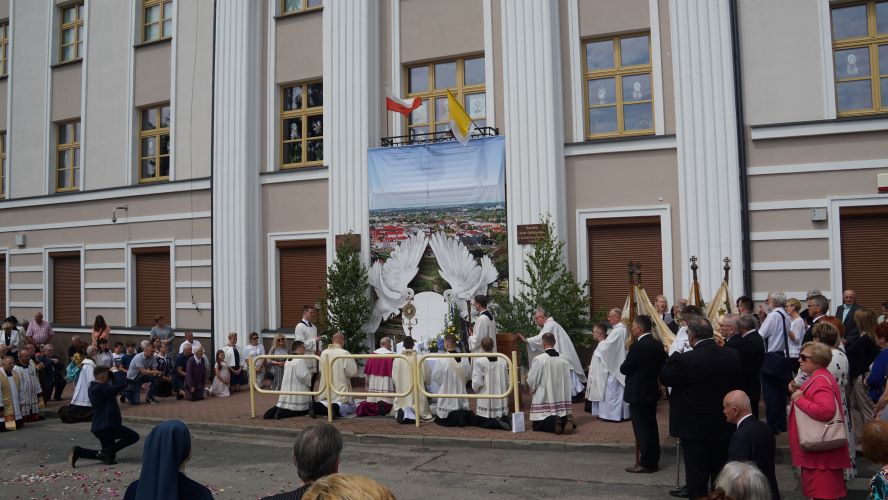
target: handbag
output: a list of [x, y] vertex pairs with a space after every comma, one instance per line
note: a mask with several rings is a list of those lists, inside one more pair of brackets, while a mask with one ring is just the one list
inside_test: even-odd
[[783, 328], [784, 352], [769, 352], [764, 354], [761, 370], [762, 375], [774, 378], [778, 378], [784, 381], [789, 381], [792, 377], [792, 364], [793, 360], [789, 357], [788, 344], [788, 337], [786, 323], [786, 318], [778, 311], [781, 317]]
[[[819, 421], [809, 416], [796, 405], [794, 414], [798, 433], [799, 444], [805, 451], [823, 451], [835, 449], [840, 447], [848, 442], [847, 430], [842, 413], [840, 400], [836, 400], [836, 409], [833, 417], [827, 422]], [[810, 386], [810, 381], [802, 392]], [[827, 379], [820, 374], [818, 377]]]

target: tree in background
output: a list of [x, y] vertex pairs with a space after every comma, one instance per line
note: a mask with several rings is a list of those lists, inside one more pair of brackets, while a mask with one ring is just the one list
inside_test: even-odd
[[362, 331], [362, 327], [369, 319], [372, 309], [372, 302], [370, 297], [368, 271], [362, 262], [359, 248], [351, 238], [345, 238], [344, 242], [338, 247], [335, 260], [327, 269], [326, 293], [320, 302], [321, 335], [328, 346], [331, 338], [337, 332], [342, 332], [346, 339], [345, 349], [354, 354], [368, 352], [365, 343], [366, 336]]
[[583, 331], [590, 328], [588, 283], [578, 283], [562, 257], [564, 242], [557, 238], [554, 225], [548, 216], [541, 219], [544, 229], [544, 235], [535, 242], [525, 261], [525, 270], [526, 278], [517, 278], [518, 289], [512, 299], [505, 297], [496, 304], [496, 320], [501, 332], [535, 335], [539, 330], [532, 321], [533, 312], [536, 307], [544, 307], [566, 331], [577, 348], [588, 346], [592, 338]]

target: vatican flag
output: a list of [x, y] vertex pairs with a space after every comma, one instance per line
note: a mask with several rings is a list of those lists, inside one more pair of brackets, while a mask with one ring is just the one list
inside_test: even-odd
[[447, 90], [448, 106], [451, 130], [454, 136], [461, 144], [465, 145], [470, 138], [472, 133], [476, 128], [474, 123], [463, 107], [450, 91], [451, 90]]

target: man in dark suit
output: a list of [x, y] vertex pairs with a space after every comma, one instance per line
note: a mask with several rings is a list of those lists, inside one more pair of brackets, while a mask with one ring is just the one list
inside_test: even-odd
[[754, 316], [748, 314], [739, 316], [726, 315], [722, 322], [733, 321], [736, 334], [729, 338], [726, 346], [735, 349], [740, 355], [741, 364], [740, 383], [740, 388], [748, 395], [751, 402], [752, 413], [757, 419], [759, 415], [759, 404], [761, 397], [761, 385], [760, 374], [764, 356], [764, 342], [755, 327], [756, 323]]
[[843, 304], [838, 307], [835, 314], [843, 323], [844, 331], [844, 345], [852, 344], [858, 339], [860, 334], [857, 327], [854, 317], [855, 312], [861, 309], [860, 305], [856, 303], [856, 292], [853, 290], [845, 290], [843, 294]]
[[655, 409], [660, 396], [660, 386], [657, 377], [666, 359], [666, 355], [663, 344], [650, 333], [653, 326], [652, 317], [645, 315], [635, 316], [631, 329], [631, 334], [634, 341], [628, 352], [625, 360], [620, 367], [621, 372], [625, 377], [624, 401], [629, 404], [631, 422], [640, 453], [639, 463], [626, 469], [628, 473], [649, 473], [658, 471], [660, 455], [659, 435]]
[[[124, 372], [120, 371], [113, 367], [97, 366], [94, 370], [94, 381], [89, 385], [88, 393], [93, 412], [91, 431], [101, 443], [101, 450], [93, 450], [74, 446], [69, 453], [69, 463], [73, 469], [79, 458], [88, 458], [101, 461], [110, 465], [117, 463], [116, 458], [117, 452], [135, 443], [140, 439], [138, 433], [122, 425], [122, 419], [117, 400], [118, 395], [127, 387], [127, 380]], [[115, 376], [113, 383], [108, 383], [111, 375]]]
[[802, 344], [813, 341], [812, 326], [828, 315], [829, 309], [829, 302], [827, 298], [822, 295], [814, 295], [807, 300], [807, 310], [811, 319], [810, 324], [805, 333], [803, 339]]
[[660, 382], [672, 388], [670, 399], [670, 435], [680, 438], [684, 454], [688, 494], [691, 499], [706, 496], [711, 490], [712, 483], [726, 462], [729, 438], [733, 430], [722, 416], [722, 400], [727, 393], [740, 387], [741, 358], [736, 350], [719, 347], [715, 341], [712, 326], [706, 318], [696, 317], [687, 322], [689, 342], [693, 349], [684, 353], [675, 353], [669, 357], [660, 372]]
[[737, 426], [736, 430], [730, 438], [728, 453], [728, 461], [751, 462], [761, 471], [768, 480], [771, 490], [773, 500], [780, 500], [779, 490], [776, 478], [775, 467], [775, 437], [769, 426], [752, 415], [750, 409], [750, 400], [743, 391], [738, 390], [727, 393], [723, 401], [723, 412], [728, 422]]

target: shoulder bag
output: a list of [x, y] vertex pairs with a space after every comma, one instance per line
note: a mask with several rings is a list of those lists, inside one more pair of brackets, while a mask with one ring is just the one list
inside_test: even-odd
[[[797, 405], [794, 412], [800, 446], [807, 451], [823, 451], [835, 449], [840, 447], [848, 442], [847, 431], [842, 412], [840, 400], [835, 399], [836, 409], [833, 417], [827, 422], [818, 421], [805, 413]], [[812, 384], [809, 382], [803, 392]], [[817, 377], [827, 379], [820, 375]], [[834, 389], [833, 384], [829, 386]]]

